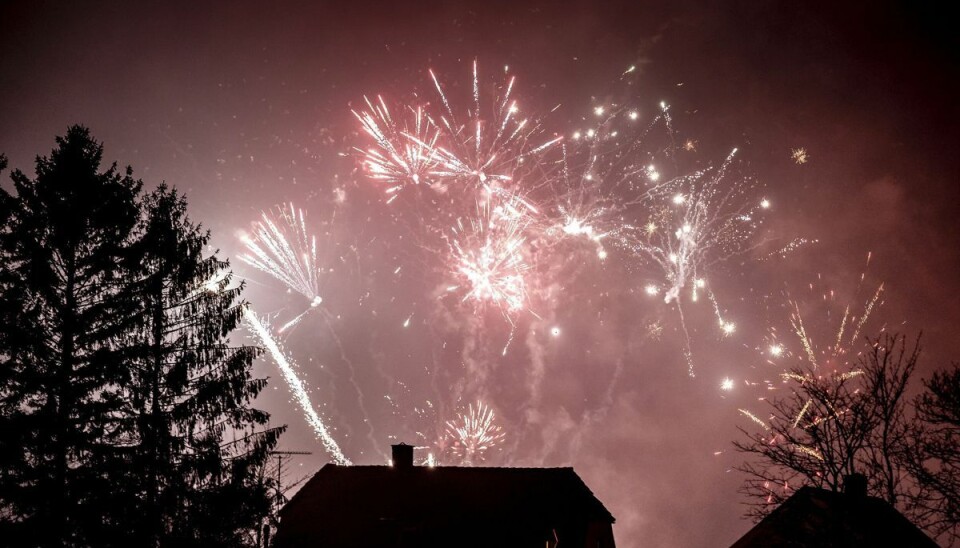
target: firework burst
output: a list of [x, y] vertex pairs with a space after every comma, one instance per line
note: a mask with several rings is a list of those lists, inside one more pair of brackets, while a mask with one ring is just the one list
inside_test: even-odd
[[493, 410], [481, 402], [468, 406], [467, 412], [459, 416], [455, 420], [447, 422], [447, 433], [452, 442], [450, 446], [450, 453], [464, 465], [470, 466], [483, 461], [487, 452], [504, 442], [505, 434], [500, 426], [496, 424], [496, 418]]
[[260, 221], [255, 225], [252, 235], [243, 235], [241, 239], [249, 252], [239, 256], [241, 261], [273, 277], [294, 291], [304, 296], [312, 306], [318, 306], [323, 300], [320, 294], [320, 277], [321, 270], [318, 264], [316, 238], [307, 231], [305, 212], [292, 204], [279, 208], [275, 216], [263, 211]]
[[802, 148], [791, 149], [791, 159], [798, 165], [806, 164], [809, 160], [809, 156], [806, 149], [801, 147]]
[[285, 206], [278, 208], [275, 213], [262, 212], [260, 221], [255, 224], [252, 235], [242, 234], [241, 239], [248, 252], [239, 256], [241, 261], [267, 274], [281, 282], [290, 290], [300, 294], [307, 300], [309, 307], [283, 325], [280, 329], [281, 334], [299, 323], [310, 311], [318, 308], [324, 302], [321, 293], [321, 278], [323, 271], [318, 259], [318, 250], [316, 237], [308, 232], [305, 212], [290, 203]]
[[414, 108], [409, 106], [404, 109], [410, 118], [401, 125], [394, 121], [386, 104], [381, 96], [375, 105], [365, 97], [368, 110], [359, 113], [352, 111], [365, 131], [376, 142], [376, 148], [359, 151], [364, 154], [363, 164], [369, 177], [386, 185], [386, 192], [392, 196], [388, 199], [388, 203], [394, 200], [397, 192], [410, 185], [416, 185], [426, 182], [431, 171], [437, 166], [436, 147], [441, 132], [426, 115], [421, 107]]
[[718, 301], [710, 283], [716, 264], [750, 250], [771, 201], [754, 191], [760, 186], [752, 178], [735, 175], [734, 151], [718, 166], [686, 171], [679, 164], [697, 155], [695, 139], [677, 140], [669, 105], [661, 101], [647, 118], [633, 104], [595, 104], [582, 116], [583, 127], [551, 137], [538, 115], [521, 114], [513, 76], [485, 91], [476, 62], [472, 64], [471, 96], [464, 109], [432, 70], [428, 73], [439, 103], [395, 108], [407, 113], [407, 122], [396, 123], [383, 100], [367, 103], [368, 111], [354, 114], [377, 146], [364, 153], [363, 162], [372, 179], [388, 181], [391, 193], [427, 180], [433, 193], [423, 195], [430, 207], [416, 207], [416, 223], [430, 239], [421, 245], [438, 255], [453, 280], [446, 288], [479, 307], [495, 306], [513, 326], [518, 311], [551, 310], [553, 296], [545, 289], [557, 286], [554, 278], [570, 271], [570, 246], [559, 244], [564, 241], [587, 244], [599, 260], [606, 261], [616, 251], [633, 270], [643, 272], [645, 291], [677, 309], [685, 341], [685, 360], [693, 376], [692, 344], [683, 306], [705, 299], [716, 318], [719, 336], [732, 336], [737, 328]]
[[428, 71], [439, 100], [439, 107], [431, 110], [429, 105], [401, 107], [409, 116], [402, 124], [395, 121], [385, 101], [380, 97], [376, 103], [366, 100], [367, 110], [354, 113], [366, 134], [372, 138], [376, 147], [361, 151], [365, 168], [371, 179], [386, 182], [388, 193], [394, 194], [406, 186], [427, 182], [435, 189], [444, 190], [452, 186], [495, 191], [524, 178], [525, 166], [534, 168], [539, 164], [538, 157], [559, 141], [562, 137], [546, 137], [537, 122], [521, 115], [518, 103], [513, 97], [515, 78], [511, 76], [506, 82], [496, 87], [491, 104], [487, 106], [481, 88], [477, 62], [472, 67], [472, 99], [468, 108], [460, 110], [451, 99], [433, 70]]
[[691, 175], [681, 177], [659, 188], [650, 195], [658, 202], [651, 208], [651, 217], [643, 228], [636, 231], [631, 243], [634, 251], [660, 267], [664, 276], [664, 283], [655, 293], [662, 294], [665, 303], [679, 301], [685, 294], [691, 302], [697, 302], [706, 287], [705, 272], [710, 266], [749, 249], [748, 243], [758, 227], [757, 213], [767, 201], [758, 199], [753, 206], [746, 196], [752, 189], [750, 182], [739, 180], [727, 180], [725, 176], [736, 152], [736, 148], [716, 171], [698, 171]]
[[438, 165], [431, 174], [441, 180], [458, 182], [481, 187], [499, 187], [520, 179], [519, 169], [525, 164], [536, 164], [530, 160], [560, 141], [561, 137], [536, 140], [542, 136], [538, 124], [529, 119], [521, 116], [517, 101], [511, 97], [516, 77], [510, 77], [506, 83], [499, 88], [498, 96], [494, 97], [492, 109], [488, 109], [489, 117], [485, 117], [482, 105], [477, 61], [472, 64], [472, 108], [467, 110], [465, 119], [461, 122], [439, 80], [431, 69], [429, 73], [443, 106], [443, 112], [439, 115], [437, 124], [445, 130], [444, 138], [439, 146], [432, 147]]
[[712, 266], [754, 248], [754, 237], [762, 221], [758, 216], [761, 210], [769, 208], [769, 200], [753, 197], [756, 184], [749, 179], [735, 178], [728, 173], [735, 154], [735, 148], [718, 169], [702, 170], [662, 183], [645, 194], [651, 199], [650, 216], [644, 225], [633, 230], [626, 244], [638, 257], [658, 267], [662, 277], [661, 283], [648, 283], [643, 290], [650, 296], [661, 296], [666, 304], [675, 303], [685, 338], [688, 373], [694, 375], [691, 342], [684, 314], [684, 301], [696, 303], [705, 295], [709, 300], [721, 334], [728, 337], [736, 331], [736, 325], [726, 317], [708, 283], [707, 274]]
[[524, 308], [528, 302], [524, 274], [529, 268], [524, 258], [525, 230], [529, 224], [529, 217], [516, 201], [511, 201], [495, 205], [488, 200], [477, 205], [478, 214], [468, 220], [458, 220], [450, 242], [453, 274], [461, 283], [450, 287], [450, 291], [463, 291], [463, 301], [472, 301], [481, 306], [491, 305], [497, 307], [508, 317]]

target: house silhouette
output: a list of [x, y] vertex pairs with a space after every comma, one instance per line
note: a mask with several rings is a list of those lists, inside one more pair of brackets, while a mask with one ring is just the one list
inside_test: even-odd
[[413, 465], [413, 446], [393, 445], [393, 466], [342, 466], [328, 464], [318, 471], [282, 509], [274, 546], [281, 548], [300, 546], [340, 548], [357, 547], [554, 547], [613, 548], [612, 516], [571, 468], [426, 467]]
[[937, 548], [937, 544], [887, 502], [866, 494], [866, 478], [858, 473], [845, 477], [843, 493], [808, 486], [802, 487], [731, 546], [731, 548], [814, 548], [881, 548], [886, 547], [909, 548]]

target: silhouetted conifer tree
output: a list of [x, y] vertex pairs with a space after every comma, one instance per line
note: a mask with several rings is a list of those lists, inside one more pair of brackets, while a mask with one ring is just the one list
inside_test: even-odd
[[34, 180], [18, 170], [13, 171], [14, 195], [0, 189], [0, 210], [5, 211], [0, 237], [0, 368], [2, 372], [0, 432], [0, 495], [2, 499], [3, 543], [42, 546], [100, 545], [109, 522], [100, 513], [101, 498], [111, 491], [104, 464], [115, 449], [109, 442], [118, 425], [123, 403], [118, 391], [127, 379], [125, 350], [120, 343], [136, 323], [138, 306], [122, 267], [138, 217], [137, 196], [141, 186], [128, 169], [121, 174], [114, 165], [101, 172], [102, 146], [91, 138], [87, 129], [74, 125], [48, 157], [37, 158]]
[[239, 546], [270, 510], [268, 494], [258, 474], [283, 429], [262, 429], [270, 416], [250, 406], [267, 381], [251, 377], [252, 362], [259, 350], [252, 346], [232, 346], [227, 337], [242, 321], [241, 285], [233, 286], [227, 262], [205, 252], [211, 235], [188, 220], [186, 199], [163, 185], [145, 199], [145, 220], [132, 257], [139, 269], [137, 276], [143, 315], [132, 379], [128, 389], [132, 420], [128, 424], [140, 501], [137, 544], [143, 546]]
[[15, 170], [14, 193], [0, 192], [0, 545], [32, 546], [249, 546], [270, 507], [261, 471], [283, 428], [264, 428], [270, 416], [251, 407], [266, 381], [251, 377], [256, 347], [232, 345], [228, 337], [242, 320], [241, 286], [232, 287], [227, 262], [204, 252], [210, 236], [188, 220], [185, 199], [164, 186], [143, 198], [129, 168], [120, 174], [114, 165], [101, 172], [102, 148], [82, 126], [71, 127], [48, 158], [38, 158], [34, 180]]

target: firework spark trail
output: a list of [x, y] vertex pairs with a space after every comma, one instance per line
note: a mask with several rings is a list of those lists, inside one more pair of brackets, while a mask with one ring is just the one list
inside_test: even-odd
[[454, 455], [461, 460], [463, 465], [470, 466], [479, 461], [483, 461], [486, 452], [503, 442], [505, 435], [500, 426], [496, 424], [493, 410], [481, 402], [477, 402], [476, 406], [470, 404], [467, 412], [459, 416], [456, 420], [447, 422], [447, 431], [453, 442], [451, 450]]
[[884, 288], [884, 284], [881, 283], [876, 291], [874, 295], [865, 307], [864, 311], [857, 322], [856, 326], [851, 335], [849, 344], [855, 344], [861, 332], [863, 327], [871, 315], [880, 298], [882, 292]]
[[315, 410], [305, 386], [297, 374], [293, 362], [289, 360], [270, 333], [268, 329], [248, 307], [244, 312], [244, 316], [251, 329], [264, 347], [275, 361], [305, 417], [326, 450], [337, 464], [350, 465], [351, 461], [345, 457], [337, 443], [330, 434], [325, 424]]
[[806, 357], [810, 363], [815, 369], [819, 367], [815, 352], [810, 338], [807, 334], [806, 330], [803, 324], [803, 320], [799, 306], [796, 302], [793, 302], [793, 312], [790, 318], [791, 325], [804, 350]]
[[692, 350], [692, 339], [685, 319], [684, 310], [678, 300], [677, 305], [678, 316], [680, 321], [681, 329], [684, 335], [684, 341], [685, 347], [683, 351], [684, 357], [688, 370], [688, 374], [691, 378], [695, 377], [695, 369]]
[[762, 260], [768, 260], [777, 257], [781, 259], [785, 258], [792, 253], [805, 246], [819, 243], [819, 239], [811, 239], [799, 237], [792, 240], [778, 249], [767, 254]]
[[770, 429], [768, 425], [761, 419], [748, 410], [741, 408], [739, 412], [750, 419], [755, 423], [763, 428], [763, 429], [768, 430]]
[[820, 461], [824, 461], [823, 457], [817, 449], [796, 443], [795, 447], [798, 451], [816, 459]]
[[812, 400], [808, 399], [802, 407], [795, 418], [792, 424], [792, 428], [797, 428], [800, 422], [807, 412], [812, 403]]

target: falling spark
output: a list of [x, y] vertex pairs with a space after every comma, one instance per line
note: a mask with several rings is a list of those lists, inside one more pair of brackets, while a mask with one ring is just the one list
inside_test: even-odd
[[752, 421], [766, 430], [769, 430], [769, 426], [765, 422], [748, 410], [742, 408], [738, 411], [745, 416], [751, 419]]
[[796, 444], [795, 447], [798, 451], [814, 458], [818, 460], [823, 461], [824, 459], [820, 452], [814, 448], [799, 444]]
[[793, 422], [792, 427], [796, 428], [804, 416], [807, 412], [813, 401], [808, 399], [798, 413]]

